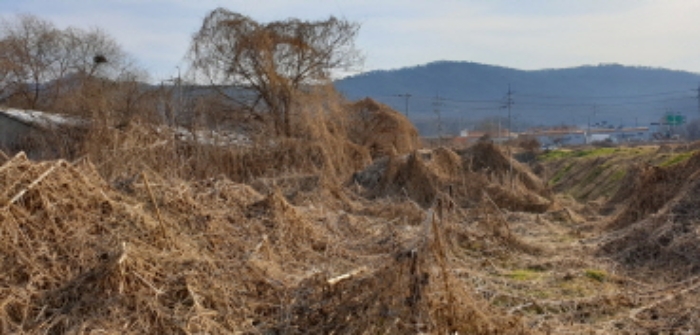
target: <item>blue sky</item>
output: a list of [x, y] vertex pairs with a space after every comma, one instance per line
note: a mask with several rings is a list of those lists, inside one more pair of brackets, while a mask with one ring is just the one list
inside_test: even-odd
[[191, 38], [207, 13], [217, 7], [225, 7], [264, 22], [291, 17], [307, 19], [323, 19], [333, 15], [362, 23], [358, 44], [366, 59], [363, 70], [388, 69], [417, 65], [437, 60], [452, 60], [469, 61], [526, 69], [554, 68], [603, 63], [615, 63], [670, 68], [700, 73], [700, 23], [700, 1], [694, 0], [439, 0], [426, 1], [370, 0], [268, 0], [37, 0], [0, 0], [0, 16], [10, 20], [15, 14], [30, 13], [49, 20], [61, 27], [73, 26], [85, 28], [100, 27], [114, 37], [151, 75], [155, 81], [175, 75], [177, 66], [186, 67], [183, 58]]

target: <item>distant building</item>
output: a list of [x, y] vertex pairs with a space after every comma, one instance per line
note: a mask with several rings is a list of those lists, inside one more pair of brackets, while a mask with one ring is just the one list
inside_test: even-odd
[[610, 141], [616, 143], [639, 142], [650, 141], [652, 138], [648, 127], [635, 127], [633, 128], [598, 128], [587, 130], [576, 128], [548, 129], [532, 129], [520, 134], [520, 136], [530, 136], [536, 138], [543, 147], [551, 147], [581, 145], [591, 143], [606, 141]]
[[586, 136], [584, 131], [576, 128], [566, 128], [562, 129], [533, 129], [520, 134], [522, 136], [527, 136], [534, 137], [544, 147], [577, 145], [586, 144]]
[[653, 140], [652, 131], [647, 127], [617, 128], [598, 128], [587, 130], [576, 128], [561, 127], [563, 128], [545, 129], [530, 129], [524, 132], [518, 133], [510, 133], [506, 130], [501, 131], [500, 136], [492, 132], [470, 131], [464, 130], [460, 132], [460, 136], [452, 138], [452, 144], [458, 146], [467, 146], [475, 143], [482, 139], [486, 139], [495, 143], [501, 143], [513, 138], [529, 137], [534, 138], [540, 143], [543, 148], [549, 148], [565, 146], [572, 146], [605, 141], [610, 141], [614, 143], [644, 142]]
[[0, 108], [0, 149], [11, 155], [23, 150], [31, 159], [49, 159], [64, 156], [69, 156], [72, 152], [75, 141], [84, 135], [88, 122], [81, 119], [36, 111], [7, 108]]
[[0, 150], [10, 153], [14, 153], [25, 140], [31, 136], [31, 134], [38, 131], [32, 125], [15, 118], [11, 115], [0, 111]]
[[452, 144], [458, 146], [467, 146], [475, 143], [482, 139], [488, 140], [494, 143], [501, 143], [506, 141], [510, 139], [517, 138], [519, 134], [510, 132], [506, 129], [502, 129], [500, 133], [496, 132], [471, 131], [467, 130], [463, 130], [460, 132], [460, 136], [454, 137], [452, 140]]
[[587, 137], [587, 143], [591, 143], [608, 140], [617, 143], [640, 142], [652, 141], [652, 133], [648, 127], [632, 127], [630, 128], [621, 128], [615, 129], [611, 128], [595, 129], [591, 129]]

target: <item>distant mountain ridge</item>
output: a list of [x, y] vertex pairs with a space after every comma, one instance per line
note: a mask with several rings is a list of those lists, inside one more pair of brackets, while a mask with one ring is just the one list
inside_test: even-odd
[[[509, 85], [511, 89], [511, 112], [514, 129], [532, 126], [551, 126], [564, 124], [583, 126], [590, 122], [612, 126], [621, 126], [647, 125], [660, 119], [668, 112], [686, 115], [688, 120], [700, 117], [698, 102], [700, 74], [667, 69], [609, 64], [558, 69], [522, 70], [471, 62], [439, 61], [424, 65], [394, 70], [373, 71], [335, 81], [336, 88], [352, 100], [369, 97], [389, 105], [405, 113], [405, 95], [410, 94], [408, 101], [409, 117], [420, 128], [422, 135], [434, 135], [439, 131], [445, 134], [456, 133], [458, 129], [473, 127], [487, 118], [506, 118], [508, 113], [506, 109]], [[438, 116], [438, 109], [442, 127], [438, 127]]]

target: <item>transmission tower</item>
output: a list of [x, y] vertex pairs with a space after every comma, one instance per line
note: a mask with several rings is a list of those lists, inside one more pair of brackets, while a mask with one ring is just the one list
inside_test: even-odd
[[697, 90], [698, 107], [698, 111], [700, 115], [700, 83]]
[[[511, 90], [511, 86], [509, 83], [506, 98], [506, 106], [508, 110], [508, 126], [507, 137], [509, 141], [511, 137], [511, 125], [512, 127], [511, 118], [512, 115], [511, 110], [512, 106], [514, 103], [513, 94], [515, 93]], [[511, 189], [515, 188], [514, 187], [514, 182], [512, 158], [512, 154], [510, 146], [508, 146], [509, 169], [509, 173], [511, 185]]]
[[514, 103], [513, 97], [512, 97], [514, 93], [511, 89], [511, 85], [509, 83], [508, 88], [508, 90], [506, 98], [506, 104], [508, 111], [508, 138], [510, 138], [511, 134], [511, 118], [512, 114], [511, 112], [511, 108]]
[[440, 108], [443, 104], [443, 98], [441, 98], [437, 93], [434, 99], [433, 104], [434, 112], [436, 115], [437, 119], [437, 123], [438, 137], [441, 139], [443, 135], [443, 131], [441, 119], [441, 115]]
[[413, 95], [408, 93], [404, 93], [402, 94], [397, 94], [394, 96], [400, 97], [405, 99], [405, 115], [408, 119], [409, 115], [409, 98]]

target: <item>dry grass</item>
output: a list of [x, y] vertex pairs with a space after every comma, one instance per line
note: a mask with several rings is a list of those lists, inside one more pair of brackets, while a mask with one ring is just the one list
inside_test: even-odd
[[[240, 333], [245, 334], [278, 333], [496, 334], [683, 331], [697, 330], [698, 310], [691, 301], [699, 297], [697, 275], [695, 174], [685, 188], [664, 189], [670, 179], [697, 170], [695, 157], [671, 166], [628, 173], [615, 201], [629, 212], [653, 195], [638, 191], [645, 188], [665, 199], [626, 219], [623, 230], [603, 231], [604, 222], [591, 222], [590, 206], [553, 193], [528, 167], [512, 160], [504, 149], [485, 143], [459, 151], [443, 148], [396, 154], [401, 150], [373, 151], [389, 154], [368, 164], [373, 149], [352, 139], [353, 118], [342, 118], [346, 105], [329, 91], [321, 91], [296, 99], [294, 137], [267, 137], [256, 133], [244, 145], [218, 145], [177, 138], [171, 129], [135, 120], [118, 129], [99, 124], [85, 135], [75, 160], [34, 162], [22, 156], [0, 157], [0, 253], [0, 332], [5, 333]], [[395, 138], [410, 138], [410, 131], [391, 135]]]
[[440, 333], [451, 332], [488, 334], [505, 329], [525, 333], [514, 319], [484, 313], [488, 308], [451, 274], [450, 248], [445, 239], [448, 223], [429, 212], [418, 227], [382, 219], [309, 208], [298, 208], [288, 203], [278, 191], [264, 197], [247, 186], [217, 178], [192, 184], [146, 172], [121, 185], [124, 192], [114, 191], [87, 160], [73, 164], [63, 161], [34, 163], [19, 155], [1, 166], [0, 179], [5, 192], [1, 198], [3, 273], [0, 318], [4, 333], [84, 333], [99, 330], [124, 333], [261, 332], [339, 332]]
[[449, 198], [448, 202], [460, 207], [469, 208], [479, 205], [485, 192], [498, 206], [513, 211], [524, 211], [545, 212], [551, 204], [549, 191], [545, 188], [543, 183], [524, 166], [513, 160], [512, 173], [508, 162], [509, 158], [495, 146], [488, 144], [480, 144], [458, 153], [446, 148], [440, 148], [433, 150], [416, 151], [408, 155], [388, 157], [376, 160], [372, 165], [354, 175], [352, 180], [363, 188], [359, 192], [370, 199], [388, 196], [395, 198], [408, 198], [425, 208], [432, 206], [439, 197], [443, 196]]
[[[369, 201], [342, 186], [369, 158], [368, 149], [348, 141], [345, 121], [333, 114], [342, 109], [311, 97], [297, 113], [305, 123], [294, 128], [304, 135], [291, 138], [259, 138], [245, 146], [221, 146], [179, 140], [165, 127], [134, 121], [118, 129], [98, 124], [84, 137], [80, 159], [34, 162], [20, 154], [0, 165], [0, 251], [5, 256], [0, 264], [0, 312], [0, 328], [3, 333], [191, 333], [452, 333], [487, 334], [504, 333], [529, 333], [518, 320], [490, 307], [453, 273], [459, 249], [457, 239], [477, 239], [477, 231], [467, 230], [455, 223], [460, 217], [448, 201], [433, 204], [433, 209], [401, 201]], [[444, 175], [460, 165], [455, 153], [436, 151]], [[506, 241], [490, 228], [482, 234], [494, 247]]]
[[385, 156], [403, 155], [419, 148], [420, 142], [417, 129], [401, 114], [387, 106], [377, 102], [369, 98], [352, 103], [347, 107], [350, 120], [349, 137], [354, 143], [369, 148], [371, 155], [374, 159]]

